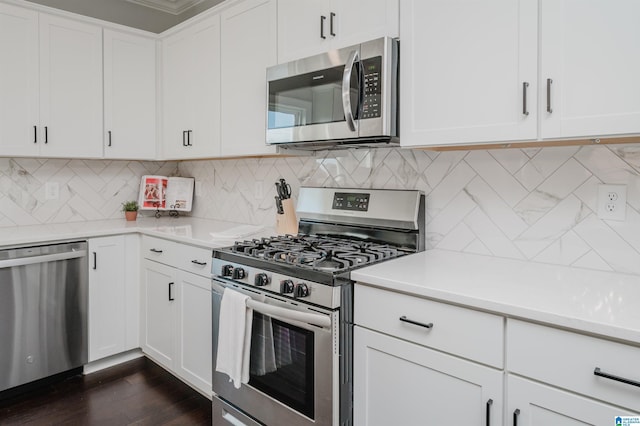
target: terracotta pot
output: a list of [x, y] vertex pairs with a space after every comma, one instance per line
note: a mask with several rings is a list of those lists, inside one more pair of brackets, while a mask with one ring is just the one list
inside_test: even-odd
[[125, 216], [127, 221], [135, 221], [137, 218], [137, 211], [125, 211]]

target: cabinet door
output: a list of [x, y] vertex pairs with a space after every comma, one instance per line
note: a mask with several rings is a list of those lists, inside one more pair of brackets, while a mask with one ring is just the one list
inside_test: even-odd
[[102, 73], [102, 29], [96, 26], [40, 13], [40, 102], [41, 134], [42, 142], [40, 154], [47, 157], [96, 158], [102, 157], [102, 122], [103, 118]]
[[242, 156], [276, 153], [275, 147], [266, 145], [266, 67], [276, 64], [276, 0], [246, 0], [222, 12], [222, 79], [223, 83], [222, 92], [222, 156]]
[[156, 152], [156, 43], [154, 39], [147, 38], [110, 30], [104, 30], [104, 114], [105, 132], [104, 153], [106, 158], [133, 159], [154, 159]]
[[192, 107], [190, 100], [190, 67], [185, 65], [189, 63], [190, 59], [189, 53], [191, 40], [189, 32], [185, 30], [162, 40], [163, 52], [163, 77], [162, 81], [163, 93], [163, 158], [173, 159], [185, 155], [186, 145], [186, 130], [194, 126], [191, 116]]
[[507, 406], [508, 425], [529, 426], [544, 426], [615, 425], [614, 419], [618, 416], [638, 415], [638, 413], [631, 413], [621, 409], [551, 387], [529, 381], [509, 374], [507, 382], [508, 389]]
[[32, 156], [38, 152], [37, 126], [39, 122], [38, 113], [38, 67], [38, 14], [32, 11], [0, 3], [0, 56], [1, 60], [0, 71], [0, 150], [3, 155]]
[[127, 292], [125, 270], [125, 250], [124, 237], [118, 236], [91, 239], [88, 243], [89, 255], [89, 362], [125, 351], [127, 330], [126, 299]]
[[364, 426], [409, 425], [502, 425], [502, 372], [385, 335], [356, 326], [354, 332], [354, 424]]
[[331, 11], [335, 13], [334, 20], [335, 36], [332, 41], [332, 48], [336, 49], [356, 44], [386, 36], [393, 37], [399, 37], [399, 0], [332, 0]]
[[330, 33], [330, 21], [329, 0], [308, 0], [304, 1], [294, 0], [278, 0], [277, 20], [278, 36], [277, 48], [278, 64], [320, 53], [330, 49], [330, 43], [333, 38]]
[[453, 2], [449, 0], [401, 0], [400, 15], [400, 37], [402, 41], [400, 58], [401, 92], [401, 146], [448, 145], [462, 143], [535, 139], [537, 135], [536, 95], [537, 89], [537, 0], [491, 0], [487, 1], [463, 0]]
[[[542, 138], [548, 138], [636, 133], [640, 132], [640, 30], [636, 20], [640, 14], [640, 2], [633, 0], [542, 0], [541, 5], [541, 81], [539, 95], [541, 100]], [[548, 99], [547, 83], [550, 79], [549, 95]]]
[[214, 15], [169, 37], [163, 41], [164, 74], [163, 78], [164, 98], [163, 102], [164, 132], [164, 157], [170, 159], [215, 157], [220, 154], [220, 16]]
[[205, 394], [210, 395], [212, 388], [212, 325], [211, 302], [211, 279], [186, 272], [180, 272], [179, 276], [176, 299], [178, 308], [177, 313], [177, 334], [178, 338], [177, 357], [177, 373]]
[[169, 368], [173, 368], [174, 364], [175, 344], [175, 314], [176, 282], [175, 269], [168, 266], [147, 260], [143, 260], [142, 277], [142, 343], [142, 350], [156, 361]]

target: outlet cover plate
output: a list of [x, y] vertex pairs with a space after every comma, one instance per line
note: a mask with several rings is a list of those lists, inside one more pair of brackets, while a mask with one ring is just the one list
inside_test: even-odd
[[57, 200], [59, 197], [59, 186], [58, 182], [46, 182], [45, 185], [45, 200]]
[[627, 187], [628, 186], [620, 184], [600, 184], [598, 188], [597, 206], [598, 212], [598, 218], [605, 220], [625, 221], [626, 215]]

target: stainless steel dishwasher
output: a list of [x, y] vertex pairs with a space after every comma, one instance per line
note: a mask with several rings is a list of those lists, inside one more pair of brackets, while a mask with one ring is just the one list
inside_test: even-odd
[[82, 366], [88, 361], [87, 318], [88, 280], [87, 243], [82, 241], [30, 247], [19, 247], [0, 250], [0, 391]]

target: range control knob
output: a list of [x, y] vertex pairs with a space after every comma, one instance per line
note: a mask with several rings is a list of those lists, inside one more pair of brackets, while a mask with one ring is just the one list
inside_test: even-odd
[[265, 273], [259, 273], [255, 275], [254, 280], [254, 285], [257, 286], [265, 286], [269, 284], [270, 280], [269, 276]]
[[224, 265], [223, 264], [221, 273], [223, 277], [228, 277], [232, 276], [234, 268], [233, 265], [227, 264], [229, 265]]
[[242, 268], [237, 267], [233, 269], [232, 278], [235, 279], [243, 279], [246, 277], [246, 273], [244, 269]]
[[306, 283], [300, 283], [295, 285], [294, 294], [294, 298], [300, 298], [309, 296], [310, 291]]
[[283, 294], [290, 294], [294, 292], [294, 284], [292, 280], [288, 279], [287, 279], [280, 282], [280, 293]]

